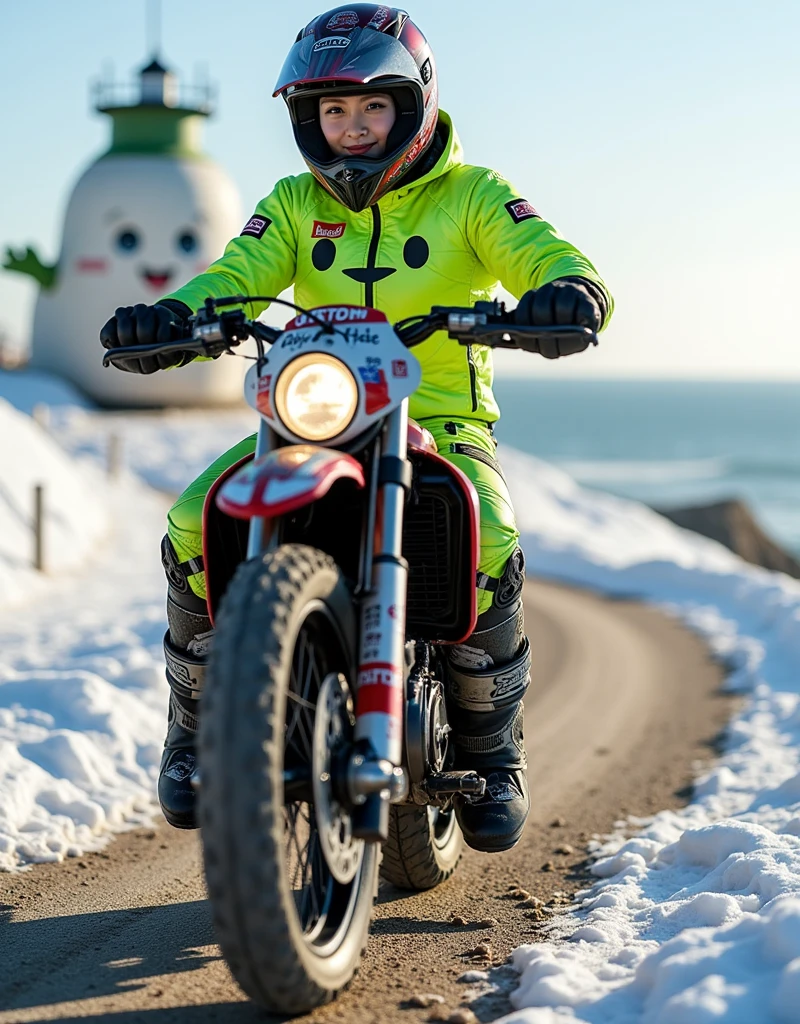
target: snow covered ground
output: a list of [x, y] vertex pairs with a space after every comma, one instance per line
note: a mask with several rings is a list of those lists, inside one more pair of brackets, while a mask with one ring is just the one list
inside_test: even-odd
[[[716, 544], [685, 532], [640, 505], [581, 489], [560, 471], [508, 449], [502, 455], [514, 495], [531, 572], [622, 596], [637, 596], [667, 607], [701, 634], [730, 670], [729, 685], [750, 697], [729, 730], [726, 754], [698, 786], [695, 800], [686, 810], [656, 815], [634, 839], [615, 838], [597, 846], [596, 885], [583, 894], [578, 911], [556, 918], [550, 942], [519, 948], [513, 958], [521, 973], [510, 1023], [547, 1024], [568, 1020], [654, 1024], [800, 1020], [800, 583], [749, 566]], [[3, 396], [29, 411], [32, 397], [21, 376], [0, 374], [0, 432], [13, 439], [0, 453], [0, 870], [98, 848], [116, 830], [145, 819], [151, 809], [168, 692], [162, 674], [163, 582], [157, 554], [168, 499], [143, 481], [175, 493], [220, 452], [253, 428], [248, 414], [173, 414], [160, 421], [145, 414], [103, 415], [65, 401], [54, 402], [49, 430], [60, 442], [2, 401]], [[51, 574], [42, 579], [29, 568], [30, 526], [27, 499], [35, 469], [55, 496], [49, 517]], [[110, 433], [119, 437], [126, 469], [112, 481], [103, 472]]]
[[751, 694], [744, 708], [728, 728], [725, 755], [697, 784], [694, 800], [685, 810], [658, 813], [633, 839], [613, 838], [597, 845], [596, 884], [581, 895], [578, 910], [554, 920], [550, 942], [520, 947], [512, 958], [522, 977], [511, 1001], [519, 1010], [503, 1019], [504, 1024], [561, 1024], [571, 1020], [597, 1024], [705, 1024], [712, 1021], [740, 1024], [800, 1022], [800, 582], [755, 568], [712, 542], [682, 531], [646, 508], [582, 489], [563, 473], [519, 453], [505, 451], [503, 461], [512, 488], [529, 563], [536, 573], [619, 596], [636, 596], [666, 607], [700, 634], [729, 669], [728, 687]]

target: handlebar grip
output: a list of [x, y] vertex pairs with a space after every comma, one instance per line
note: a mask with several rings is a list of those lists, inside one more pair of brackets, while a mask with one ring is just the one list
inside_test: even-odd
[[272, 327], [254, 320], [251, 324], [251, 331], [253, 336], [269, 344], [274, 344], [283, 332], [279, 329]]

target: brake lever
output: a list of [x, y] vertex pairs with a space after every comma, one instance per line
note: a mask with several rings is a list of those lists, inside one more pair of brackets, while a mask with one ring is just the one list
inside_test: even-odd
[[179, 339], [164, 343], [154, 343], [147, 345], [121, 346], [106, 350], [103, 355], [102, 366], [107, 367], [114, 364], [116, 359], [127, 359], [159, 354], [181, 347], [181, 342], [188, 339]]
[[462, 345], [477, 344], [484, 344], [490, 347], [521, 350], [538, 353], [538, 341], [544, 334], [559, 340], [574, 340], [576, 336], [585, 338], [588, 345], [596, 346], [600, 343], [596, 333], [587, 327], [575, 325], [551, 325], [541, 326], [513, 325], [501, 326], [490, 324], [478, 324], [468, 334], [462, 335], [452, 334]]

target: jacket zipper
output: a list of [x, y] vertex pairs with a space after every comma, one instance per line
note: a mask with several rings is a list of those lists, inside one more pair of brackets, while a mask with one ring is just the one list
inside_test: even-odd
[[469, 370], [472, 405], [472, 412], [477, 411], [478, 407], [477, 390], [477, 371], [473, 360], [472, 345], [467, 345], [467, 354]]
[[[374, 270], [376, 266], [378, 248], [381, 231], [381, 217], [378, 205], [374, 204], [370, 207], [373, 221], [373, 229], [367, 256], [367, 270]], [[477, 371], [473, 360], [472, 345], [467, 345], [467, 352], [470, 380], [471, 400], [473, 412], [478, 410], [477, 383]], [[365, 284], [365, 306], [374, 307], [374, 282], [368, 280]]]
[[[367, 269], [372, 270], [376, 267], [377, 254], [381, 230], [381, 216], [377, 203], [370, 207], [372, 213], [373, 223], [373, 230], [368, 251], [367, 264]], [[374, 282], [369, 281], [365, 283], [365, 305], [369, 307], [374, 307]]]

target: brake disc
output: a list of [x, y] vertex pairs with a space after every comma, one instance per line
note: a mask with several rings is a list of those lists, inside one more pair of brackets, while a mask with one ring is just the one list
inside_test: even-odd
[[418, 679], [410, 678], [406, 704], [406, 753], [411, 783], [421, 783], [430, 772], [439, 772], [443, 768], [447, 751], [449, 730], [447, 722], [443, 688], [439, 681], [428, 675]]
[[312, 758], [312, 783], [315, 813], [320, 844], [327, 865], [334, 879], [341, 884], [349, 883], [356, 875], [363, 856], [364, 842], [353, 837], [350, 811], [338, 801], [332, 775], [332, 767], [342, 749], [352, 743], [354, 720], [352, 700], [346, 679], [341, 674], [331, 673], [322, 681], [316, 704]]

